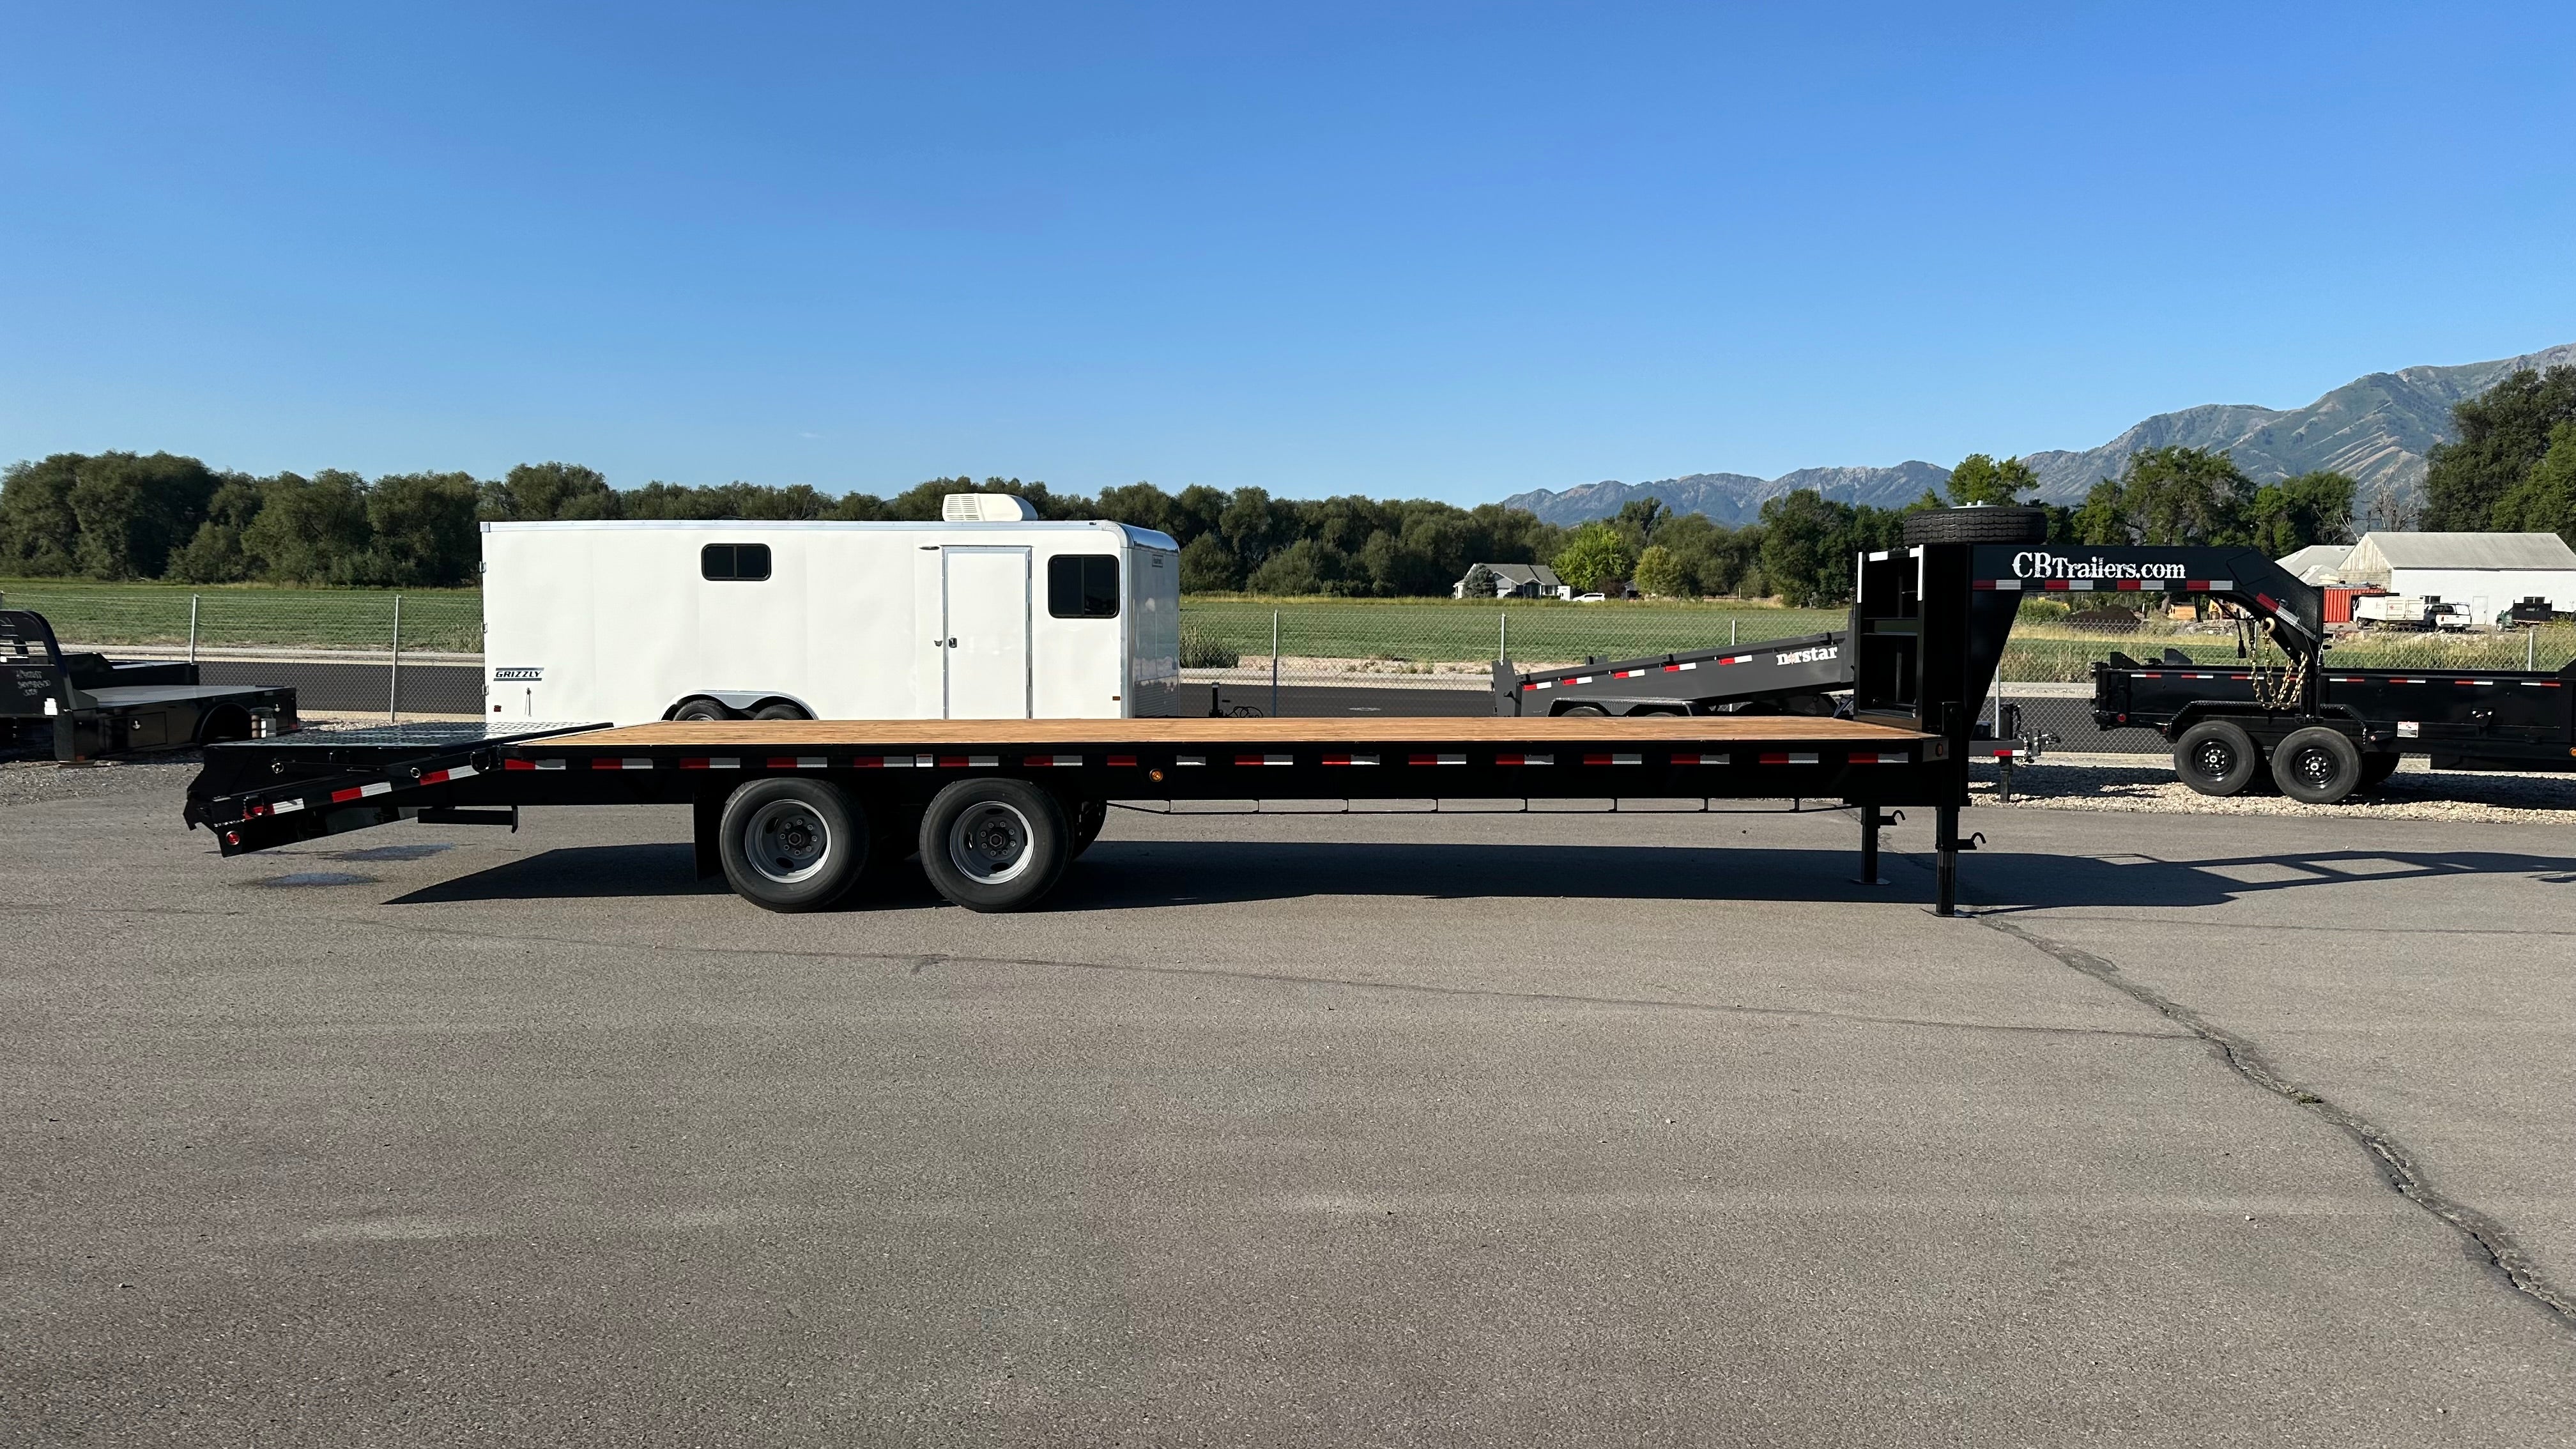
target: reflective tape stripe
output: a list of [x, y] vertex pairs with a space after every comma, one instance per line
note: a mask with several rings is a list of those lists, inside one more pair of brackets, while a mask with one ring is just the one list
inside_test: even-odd
[[1106, 764], [1113, 768], [1131, 768], [1137, 765], [1137, 757], [1130, 755], [1111, 755], [1107, 757]]
[[1379, 755], [1373, 754], [1329, 754], [1322, 757], [1321, 763], [1326, 766], [1347, 766], [1358, 767], [1375, 766], [1379, 764]]
[[735, 769], [741, 768], [742, 763], [739, 758], [684, 758], [677, 761], [677, 767], [684, 770]]
[[534, 762], [516, 758], [508, 758], [503, 761], [504, 770], [531, 770], [537, 767]]
[[1902, 764], [1910, 762], [1908, 755], [1900, 752], [1854, 752], [1849, 755], [1849, 764]]
[[1205, 757], [1196, 755], [1178, 755], [1175, 760], [1176, 766], [1192, 767], [1205, 765]]
[[1238, 755], [1233, 762], [1238, 766], [1258, 767], [1271, 766], [1289, 766], [1293, 764], [1293, 755]]
[[1521, 767], [1553, 765], [1554, 759], [1553, 754], [1498, 754], [1495, 761], [1498, 766]]
[[1678, 765], [1713, 766], [1723, 766], [1731, 764], [1732, 755], [1722, 754], [1676, 754], [1671, 757], [1671, 763]]
[[654, 761], [648, 758], [595, 758], [590, 763], [590, 767], [595, 770], [651, 770], [654, 766]]
[[1000, 760], [997, 755], [976, 755], [963, 757], [947, 756], [936, 757], [936, 765], [941, 768], [991, 768], [998, 767]]
[[1464, 754], [1413, 754], [1408, 757], [1409, 765], [1420, 766], [1464, 765], [1466, 761]]
[[1032, 755], [1024, 758], [1024, 767], [1035, 768], [1079, 768], [1083, 761], [1083, 757], [1079, 755]]
[[1608, 754], [1586, 754], [1583, 758], [1587, 766], [1637, 765], [1642, 763], [1642, 755], [1637, 753], [1612, 753]]
[[390, 783], [378, 781], [358, 787], [334, 791], [328, 796], [330, 803], [339, 803], [389, 793], [394, 788]]
[[1813, 752], [1788, 752], [1784, 753], [1764, 753], [1760, 757], [1761, 764], [1806, 765], [1818, 764], [1818, 755]]
[[420, 782], [424, 785], [442, 783], [473, 777], [481, 772], [470, 764], [426, 773], [422, 776]]
[[266, 808], [272, 814], [292, 813], [306, 808], [307, 802], [301, 798], [293, 800], [278, 802]]
[[1685, 662], [1681, 663], [1667, 664], [1662, 667], [1665, 672], [1674, 672], [1694, 670], [1698, 667], [1696, 662]]
[[860, 769], [927, 768], [933, 765], [934, 757], [925, 755], [854, 757], [851, 767]]

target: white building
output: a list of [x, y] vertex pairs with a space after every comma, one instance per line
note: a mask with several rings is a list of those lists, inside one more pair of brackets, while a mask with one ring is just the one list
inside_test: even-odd
[[2555, 534], [2478, 532], [2440, 533], [2372, 532], [2354, 546], [2338, 571], [2343, 582], [2380, 585], [2401, 596], [2432, 596], [2447, 604], [2464, 604], [2476, 625], [2491, 625], [2520, 599], [2546, 597], [2556, 612], [2576, 612], [2576, 551]]
[[[1472, 566], [1485, 569], [1493, 580], [1492, 596], [1498, 598], [1570, 598], [1572, 593], [1548, 564], [1488, 563]], [[1468, 598], [1467, 580], [1463, 578], [1453, 585], [1453, 598]]]
[[2302, 582], [2314, 585], [2342, 582], [2344, 569], [2355, 547], [2351, 544], [2318, 544], [2306, 547], [2276, 561], [2280, 566]]

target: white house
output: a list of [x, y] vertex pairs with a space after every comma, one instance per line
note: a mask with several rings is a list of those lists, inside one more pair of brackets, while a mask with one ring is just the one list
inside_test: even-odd
[[2576, 551], [2555, 534], [2482, 532], [2428, 533], [2372, 532], [2355, 545], [2339, 571], [2344, 582], [2380, 585], [2399, 595], [2436, 597], [2447, 604], [2463, 604], [2476, 624], [2489, 625], [2522, 598], [2546, 597], [2555, 611], [2576, 613]]
[[[1493, 598], [1571, 598], [1572, 591], [1547, 564], [1489, 563], [1472, 566], [1485, 569], [1493, 580]], [[1467, 579], [1463, 578], [1453, 585], [1453, 598], [1468, 598]]]

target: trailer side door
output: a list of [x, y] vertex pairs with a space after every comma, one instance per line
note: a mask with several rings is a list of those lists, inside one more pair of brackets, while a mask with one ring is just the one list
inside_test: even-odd
[[952, 719], [1023, 719], [1031, 717], [1030, 623], [1032, 550], [1026, 547], [952, 545], [942, 550], [944, 716]]

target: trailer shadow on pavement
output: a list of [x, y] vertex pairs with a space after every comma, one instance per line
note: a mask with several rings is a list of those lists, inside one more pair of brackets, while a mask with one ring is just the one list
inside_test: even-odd
[[[1887, 902], [1930, 897], [1929, 855], [1893, 841], [1877, 888], [1857, 883], [1857, 850], [1498, 843], [1325, 843], [1258, 841], [1103, 841], [1068, 871], [1044, 909], [1107, 911], [1335, 896], [1362, 897]], [[1963, 894], [1977, 909], [1994, 911], [2095, 906], [2201, 907], [2288, 890], [2364, 889], [2398, 880], [2461, 876], [2520, 876], [2543, 884], [2576, 885], [2576, 858], [2515, 853], [2347, 849], [2174, 861], [2140, 854], [2074, 856], [1989, 849], [1962, 857]], [[672, 843], [561, 848], [405, 893], [390, 904], [721, 894], [723, 881], [696, 879], [691, 847]], [[945, 907], [916, 866], [875, 869], [841, 909], [852, 911]]]

